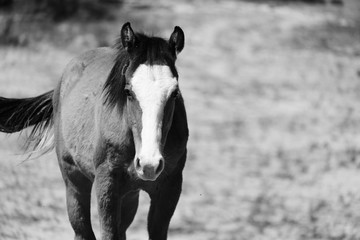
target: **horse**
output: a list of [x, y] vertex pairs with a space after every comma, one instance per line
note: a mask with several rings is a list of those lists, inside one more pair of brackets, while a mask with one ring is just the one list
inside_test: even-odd
[[178, 83], [179, 76], [175, 64], [178, 55], [184, 48], [185, 37], [182, 29], [176, 25], [169, 39], [152, 36], [133, 31], [129, 22], [122, 26], [119, 39], [114, 46], [99, 48], [86, 52], [72, 60], [66, 67], [56, 88], [37, 97], [20, 99], [0, 97], [0, 131], [8, 133], [18, 132], [28, 127], [33, 126], [28, 142], [35, 152], [42, 153], [55, 149], [66, 190], [66, 201], [69, 220], [75, 234], [75, 240], [96, 240], [91, 224], [90, 207], [91, 191], [93, 184], [96, 195], [102, 240], [119, 239], [126, 240], [126, 231], [132, 222], [137, 211], [139, 194], [140, 189], [150, 195], [150, 203], [147, 228], [150, 240], [167, 240], [169, 224], [178, 202], [181, 192], [183, 178], [182, 173], [186, 162], [187, 144], [189, 133], [184, 102]]

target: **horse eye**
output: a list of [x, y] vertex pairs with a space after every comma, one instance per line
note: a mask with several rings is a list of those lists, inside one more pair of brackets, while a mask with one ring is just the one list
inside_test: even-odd
[[126, 96], [131, 100], [133, 100], [134, 96], [132, 90], [131, 92], [130, 88], [125, 87], [124, 91], [125, 91]]
[[173, 92], [171, 95], [171, 98], [175, 98], [179, 97], [180, 93], [181, 92], [177, 89], [174, 91]]
[[127, 96], [131, 96], [131, 93], [129, 89], [125, 89], [125, 93]]

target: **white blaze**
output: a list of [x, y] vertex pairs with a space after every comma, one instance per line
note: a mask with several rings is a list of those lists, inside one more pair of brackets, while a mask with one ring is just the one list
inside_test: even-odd
[[162, 123], [164, 107], [168, 98], [177, 87], [177, 82], [168, 66], [160, 65], [148, 66], [150, 65], [141, 64], [135, 71], [131, 82], [132, 90], [135, 94], [140, 106], [142, 110], [142, 129], [141, 134], [142, 144], [139, 155], [141, 164], [157, 164], [155, 163], [151, 163], [152, 160], [157, 160], [161, 157], [160, 148], [162, 133]]

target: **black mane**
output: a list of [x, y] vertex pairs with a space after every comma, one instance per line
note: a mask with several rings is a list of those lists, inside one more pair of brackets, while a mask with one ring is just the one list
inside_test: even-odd
[[118, 51], [115, 59], [114, 64], [106, 81], [103, 90], [105, 94], [105, 103], [112, 107], [119, 106], [120, 111], [122, 111], [123, 106], [126, 101], [126, 97], [124, 90], [127, 81], [133, 74], [140, 64], [153, 65], [164, 65], [168, 66], [172, 72], [174, 77], [178, 78], [178, 74], [175, 65], [176, 55], [171, 50], [167, 40], [157, 37], [151, 37], [141, 33], [136, 33], [137, 44], [133, 52], [129, 53], [125, 50], [121, 42], [120, 38], [114, 46]]

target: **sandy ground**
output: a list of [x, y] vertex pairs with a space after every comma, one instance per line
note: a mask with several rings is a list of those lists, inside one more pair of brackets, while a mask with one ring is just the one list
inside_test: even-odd
[[[123, 22], [129, 19], [135, 28], [169, 37], [174, 25], [180, 25], [186, 33], [186, 46], [178, 61], [181, 88], [186, 101], [191, 134], [188, 161], [185, 172], [183, 193], [169, 231], [169, 239], [224, 240], [281, 240], [360, 239], [360, 110], [360, 32], [339, 16], [339, 9], [320, 6], [287, 5], [233, 1], [180, 1], [176, 4], [165, 1], [139, 2], [133, 3], [129, 1], [110, 19], [86, 23], [79, 21], [69, 21], [57, 24], [42, 40], [27, 47], [0, 47], [0, 95], [10, 97], [34, 96], [53, 88], [69, 60], [82, 51], [113, 42]], [[65, 191], [54, 153], [38, 159], [23, 162], [18, 136], [0, 135], [0, 239], [50, 239], [54, 240], [71, 239], [73, 235], [65, 210]], [[146, 239], [146, 216], [149, 198], [143, 193], [138, 214], [128, 234], [130, 240]], [[94, 208], [93, 223], [97, 235], [99, 231], [97, 216]]]

